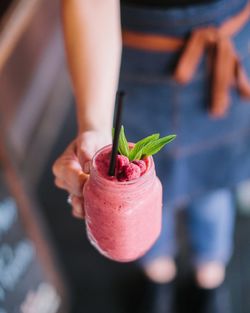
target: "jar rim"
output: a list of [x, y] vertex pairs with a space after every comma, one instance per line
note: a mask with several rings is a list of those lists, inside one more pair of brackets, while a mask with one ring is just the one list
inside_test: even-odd
[[98, 155], [102, 152], [109, 149], [111, 150], [112, 146], [112, 144], [110, 144], [103, 147], [97, 151], [92, 159], [90, 169], [90, 174], [93, 173], [94, 173], [98, 176], [98, 180], [99, 179], [106, 182], [107, 183], [122, 186], [132, 185], [135, 184], [142, 183], [148, 179], [154, 170], [154, 164], [153, 157], [151, 156], [148, 157], [148, 164], [147, 171], [142, 175], [136, 179], [130, 180], [131, 181], [126, 181], [110, 180], [100, 175], [99, 175], [98, 171], [96, 167], [96, 163], [95, 162]]

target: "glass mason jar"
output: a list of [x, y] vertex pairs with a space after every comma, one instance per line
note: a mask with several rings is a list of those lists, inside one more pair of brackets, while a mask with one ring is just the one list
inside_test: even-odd
[[162, 203], [162, 185], [155, 172], [154, 162], [152, 157], [148, 157], [148, 162], [147, 171], [141, 176], [134, 180], [122, 182], [108, 179], [99, 175], [95, 161], [97, 156], [104, 151], [111, 150], [111, 146], [106, 146], [97, 152], [92, 161], [89, 178], [84, 187], [84, 203], [87, 234], [90, 241], [97, 249], [100, 253], [113, 260], [124, 262], [132, 261], [142, 256], [153, 244], [159, 236], [161, 229]]

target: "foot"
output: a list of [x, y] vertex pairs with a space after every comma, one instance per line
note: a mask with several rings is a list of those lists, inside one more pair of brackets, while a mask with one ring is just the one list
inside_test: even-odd
[[152, 261], [144, 267], [144, 271], [146, 275], [152, 282], [157, 283], [163, 284], [171, 282], [175, 277], [177, 272], [175, 263], [173, 259], [169, 257], [161, 257]]
[[219, 287], [223, 282], [225, 277], [225, 266], [222, 264], [218, 262], [208, 262], [200, 265], [196, 270], [196, 281], [199, 287], [206, 289], [211, 289]]

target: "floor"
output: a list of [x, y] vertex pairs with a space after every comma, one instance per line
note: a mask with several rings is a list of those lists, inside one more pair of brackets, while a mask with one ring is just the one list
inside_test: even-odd
[[[121, 264], [110, 261], [99, 255], [89, 243], [86, 237], [84, 222], [71, 217], [66, 193], [54, 187], [51, 166], [56, 157], [61, 153], [76, 132], [73, 105], [60, 135], [47, 163], [47, 166], [38, 186], [38, 197], [40, 202], [60, 260], [62, 264], [72, 292], [72, 313], [139, 313], [145, 289], [145, 281], [137, 265], [133, 263]], [[250, 224], [250, 217], [238, 214], [235, 235], [235, 252], [228, 269], [225, 285], [211, 295], [195, 289], [191, 282], [189, 269], [184, 246], [182, 255], [177, 259], [180, 270], [177, 280], [173, 288], [175, 295], [176, 308], [174, 313], [193, 313], [197, 312], [210, 313], [222, 312], [229, 313], [250, 313], [250, 299], [249, 295], [250, 285], [250, 238], [249, 234]], [[181, 224], [184, 219], [181, 213], [180, 218]]]

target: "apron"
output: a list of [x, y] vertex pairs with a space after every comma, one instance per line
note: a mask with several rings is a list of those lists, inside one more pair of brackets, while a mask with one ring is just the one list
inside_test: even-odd
[[[250, 26], [249, 13], [246, 9], [249, 4], [246, 0], [220, 0], [215, 3], [189, 6], [182, 8], [160, 9], [126, 5], [121, 7], [122, 27], [125, 35], [120, 77], [120, 88], [126, 92], [123, 121], [129, 141], [136, 141], [152, 133], [159, 133], [163, 136], [169, 134], [177, 134], [176, 140], [168, 145], [155, 156], [156, 169], [164, 188], [164, 202], [173, 206], [185, 205], [195, 197], [220, 188], [231, 187], [250, 177], [250, 114], [249, 85], [247, 79], [250, 75]], [[237, 21], [230, 27], [231, 20]]]

